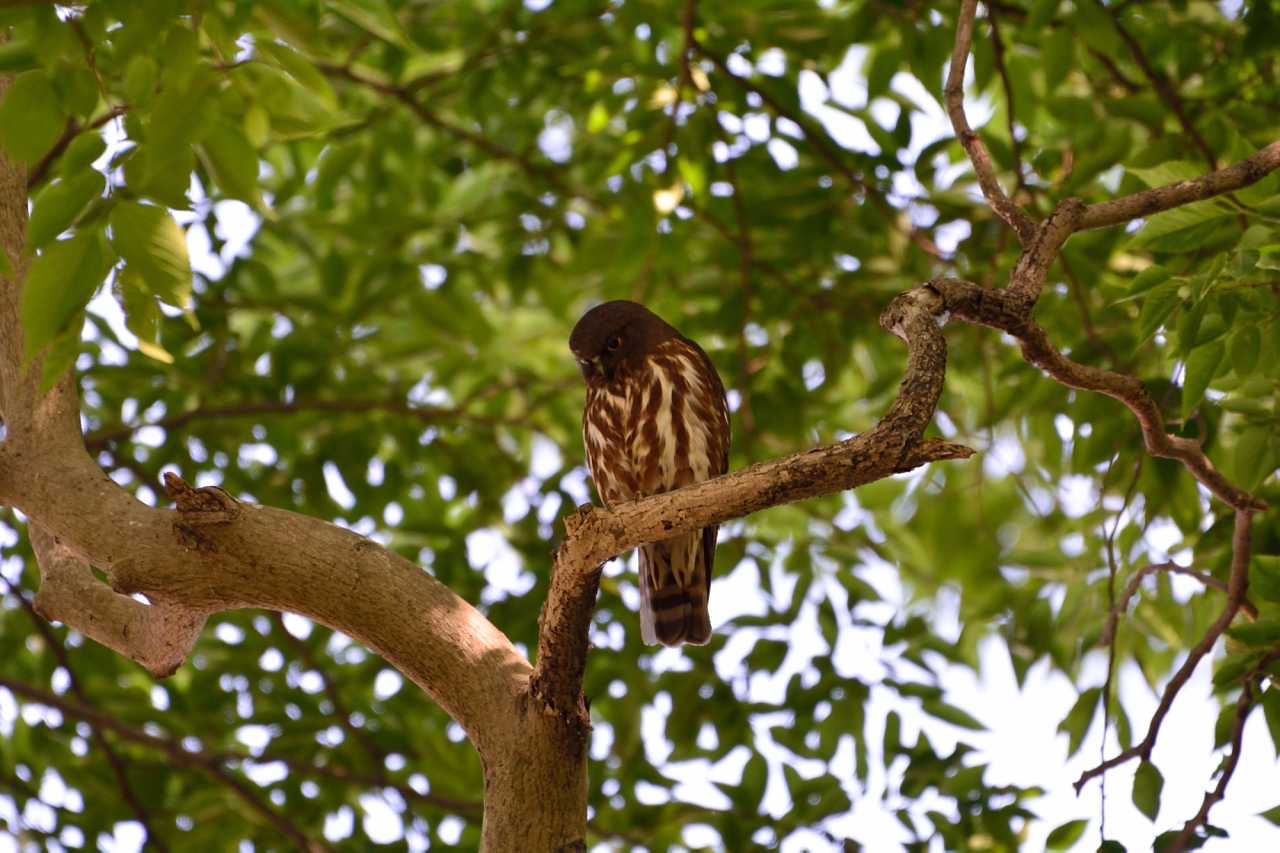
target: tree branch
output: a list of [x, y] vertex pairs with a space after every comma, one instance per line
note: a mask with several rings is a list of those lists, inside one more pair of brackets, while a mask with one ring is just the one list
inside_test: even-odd
[[[230, 774], [222, 765], [222, 760], [206, 753], [188, 750], [177, 741], [152, 735], [124, 723], [113, 716], [93, 707], [69, 701], [24, 683], [0, 676], [0, 685], [18, 695], [86, 722], [99, 734], [104, 730], [110, 730], [127, 740], [165, 752], [176, 765], [203, 770], [228, 787], [251, 809], [267, 820], [299, 850], [308, 851], [328, 850], [327, 845], [308, 838], [283, 814], [272, 808], [242, 780]], [[257, 760], [249, 755], [237, 756], [243, 760]], [[154, 843], [153, 837], [148, 834], [148, 843]]]
[[1240, 697], [1237, 701], [1230, 742], [1231, 748], [1221, 768], [1218, 782], [1213, 790], [1205, 793], [1201, 806], [1194, 816], [1186, 821], [1183, 828], [1168, 849], [1172, 853], [1181, 853], [1188, 848], [1197, 828], [1207, 825], [1210, 811], [1214, 805], [1224, 799], [1226, 789], [1234, 774], [1241, 754], [1244, 726], [1253, 707], [1255, 683], [1269, 665], [1273, 663], [1280, 655], [1273, 653], [1266, 656], [1245, 676]]
[[[849, 185], [852, 190], [863, 193], [890, 222], [896, 221], [900, 214], [876, 188], [869, 184], [846, 163], [836, 143], [819, 127], [815, 127], [810, 118], [790, 109], [769, 92], [730, 70], [726, 58], [695, 38], [692, 43], [695, 50], [710, 60], [717, 70], [744, 91], [755, 94], [777, 115], [788, 119], [797, 126], [808, 143]], [[904, 228], [905, 235], [922, 250], [935, 257], [946, 260], [946, 256], [925, 233], [913, 227]]]
[[[147, 844], [157, 850], [168, 851], [168, 845], [156, 831], [152, 823], [150, 810], [139, 798], [128, 777], [126, 763], [101, 731], [95, 728], [92, 732], [92, 738], [95, 744], [103, 753], [119, 788], [122, 797], [145, 831]], [[66, 672], [70, 689], [81, 703], [89, 704], [89, 699], [76, 673], [64, 644], [21, 589], [0, 577], [0, 582], [16, 597], [59, 664]]]
[[1231, 192], [1253, 184], [1280, 168], [1280, 140], [1262, 148], [1246, 159], [1203, 176], [1139, 192], [1113, 200], [1087, 206], [1077, 228], [1084, 230], [1111, 226]]
[[1132, 57], [1165, 105], [1173, 112], [1185, 134], [1200, 151], [1211, 169], [1217, 169], [1218, 165], [1216, 157], [1203, 136], [1196, 128], [1187, 113], [1184, 104], [1172, 84], [1151, 63], [1141, 46], [1123, 25], [1120, 19], [1121, 10], [1113, 6], [1109, 6], [1097, 0], [1093, 1], [1103, 11], [1108, 14], [1117, 33], [1129, 50]]
[[962, 319], [1004, 331], [1019, 340], [1024, 359], [1047, 372], [1052, 378], [1069, 387], [1102, 393], [1125, 404], [1138, 419], [1147, 450], [1151, 455], [1179, 460], [1198, 481], [1227, 504], [1238, 510], [1264, 511], [1267, 504], [1228, 481], [1215, 467], [1196, 441], [1168, 434], [1157, 404], [1141, 381], [1131, 376], [1077, 363], [1063, 356], [1051, 345], [1043, 328], [1029, 319], [1030, 307], [1024, 298], [1011, 290], [986, 290], [970, 282], [953, 279], [935, 279], [930, 283], [942, 293], [949, 309]]
[[31, 523], [28, 530], [41, 572], [41, 585], [33, 606], [44, 619], [59, 621], [137, 662], [158, 678], [167, 677], [175, 672], [197, 641], [208, 615], [195, 609], [155, 601], [149, 605], [112, 591], [95, 578], [90, 568], [40, 526]]
[[[1099, 641], [1099, 645], [1109, 645], [1113, 642], [1116, 626], [1119, 618], [1137, 592], [1144, 578], [1160, 572], [1190, 576], [1205, 586], [1227, 593], [1227, 584], [1207, 573], [1172, 562], [1146, 564], [1133, 575], [1120, 598], [1111, 609], [1105, 626]], [[1258, 615], [1256, 607], [1245, 598], [1241, 604], [1241, 610], [1255, 620]]]
[[876, 427], [849, 440], [762, 463], [671, 492], [622, 503], [609, 511], [584, 506], [565, 520], [566, 535], [557, 552], [548, 595], [540, 623], [537, 663], [530, 684], [530, 692], [547, 712], [589, 726], [580, 693], [586, 655], [588, 632], [602, 562], [632, 547], [746, 515], [773, 506], [843, 491], [940, 459], [964, 458], [972, 454], [971, 449], [939, 441], [919, 441], [933, 415], [945, 376], [946, 347], [938, 318], [947, 311], [941, 294], [928, 283], [896, 297], [880, 318], [881, 327], [906, 341], [908, 348], [907, 365], [898, 395]]
[[1164, 719], [1181, 689], [1191, 677], [1202, 658], [1209, 653], [1241, 609], [1247, 592], [1248, 580], [1248, 568], [1251, 552], [1252, 511], [1248, 509], [1236, 510], [1232, 549], [1231, 573], [1227, 585], [1227, 601], [1221, 613], [1202, 638], [1190, 651], [1186, 659], [1166, 686], [1143, 740], [1111, 758], [1084, 772], [1074, 784], [1077, 795], [1088, 781], [1117, 766], [1139, 757], [1145, 761], [1149, 760]]
[[1035, 237], [1035, 224], [1003, 191], [996, 176], [989, 153], [979, 137], [970, 127], [964, 108], [964, 73], [971, 47], [977, 0], [964, 0], [959, 16], [955, 41], [944, 91], [947, 110], [953, 128], [973, 167], [983, 194], [992, 210], [1014, 230], [1025, 247]]

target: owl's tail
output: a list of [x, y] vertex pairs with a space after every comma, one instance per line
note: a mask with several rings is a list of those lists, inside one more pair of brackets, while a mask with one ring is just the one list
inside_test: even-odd
[[641, 594], [640, 617], [642, 639], [646, 644], [675, 646], [685, 643], [700, 645], [707, 643], [712, 635], [708, 609], [710, 580], [717, 528], [712, 527], [671, 539], [641, 546], [639, 557], [640, 590]]

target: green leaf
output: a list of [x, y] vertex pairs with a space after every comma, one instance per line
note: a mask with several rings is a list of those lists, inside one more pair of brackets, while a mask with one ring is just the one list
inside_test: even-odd
[[1239, 378], [1245, 378], [1252, 374], [1257, 366], [1261, 348], [1261, 336], [1256, 326], [1243, 326], [1232, 335], [1230, 341], [1230, 356], [1233, 369]]
[[894, 74], [902, 68], [903, 58], [900, 50], [892, 47], [878, 49], [871, 53], [866, 69], [867, 95], [868, 101], [887, 94]]
[[1188, 161], [1170, 161], [1155, 166], [1144, 168], [1126, 167], [1127, 172], [1137, 177], [1150, 187], [1158, 187], [1203, 176], [1206, 170], [1204, 166]]
[[1151, 265], [1139, 273], [1130, 283], [1126, 299], [1132, 298], [1148, 291], [1168, 281], [1173, 274], [1164, 267], [1159, 265]]
[[1184, 419], [1194, 410], [1201, 400], [1224, 357], [1225, 347], [1220, 340], [1196, 348], [1187, 359], [1185, 376], [1182, 395], [1182, 415]]
[[136, 107], [148, 105], [154, 95], [159, 75], [159, 69], [155, 60], [149, 54], [141, 53], [133, 56], [126, 69], [123, 84], [123, 92], [128, 103]]
[[1137, 340], [1139, 344], [1145, 342], [1159, 329], [1181, 301], [1176, 289], [1168, 284], [1149, 293], [1143, 301], [1139, 316]]
[[6, 43], [0, 44], [0, 72], [7, 73], [35, 68], [39, 65], [38, 54], [32, 44], [26, 41], [13, 40]]
[[1089, 823], [1088, 819], [1076, 819], [1060, 825], [1050, 832], [1046, 840], [1046, 849], [1051, 850], [1066, 850], [1072, 847], [1082, 836]]
[[1250, 561], [1250, 593], [1252, 597], [1272, 602], [1280, 602], [1280, 555], [1274, 555], [1256, 554]]
[[59, 169], [64, 176], [74, 175], [86, 169], [104, 153], [106, 145], [99, 132], [90, 130], [79, 133], [71, 142], [58, 159]]
[[[1050, 32], [1042, 41], [1043, 70], [1045, 77], [1047, 91], [1052, 93], [1064, 82], [1075, 63], [1075, 38], [1072, 32], [1065, 28], [1059, 28]], [[1051, 0], [1055, 6], [1057, 0]]]
[[1280, 270], [1280, 244], [1270, 244], [1265, 246], [1260, 247], [1258, 251], [1259, 257], [1256, 266], [1261, 269], [1277, 271]]
[[1155, 765], [1147, 761], [1142, 761], [1139, 766], [1134, 779], [1132, 796], [1134, 805], [1150, 820], [1154, 822], [1159, 811], [1163, 779], [1161, 773]]
[[262, 202], [258, 182], [259, 163], [257, 153], [251, 145], [241, 127], [226, 121], [219, 121], [210, 128], [201, 144], [214, 179], [227, 196], [245, 201], [255, 207], [261, 207]]
[[986, 728], [983, 724], [961, 709], [940, 701], [925, 701], [923, 705], [923, 710], [930, 715], [959, 727], [982, 732]]
[[191, 272], [185, 234], [166, 209], [134, 202], [118, 202], [112, 212], [110, 218], [113, 244], [119, 254], [129, 263], [144, 282], [147, 289], [175, 307], [185, 307], [189, 302], [191, 291]]
[[0, 148], [11, 158], [31, 165], [39, 161], [51, 148], [63, 131], [66, 119], [61, 110], [57, 91], [44, 70], [32, 70], [18, 76], [0, 101]]
[[1274, 432], [1274, 426], [1255, 423], [1249, 423], [1242, 429], [1236, 441], [1233, 460], [1235, 476], [1241, 487], [1251, 491], [1258, 486], [1274, 467], [1275, 460], [1271, 458], [1269, 445]]
[[436, 207], [436, 212], [439, 216], [460, 219], [477, 210], [502, 191], [513, 170], [509, 163], [494, 161], [485, 161], [474, 168], [468, 169], [458, 176], [448, 188]]
[[332, 108], [336, 108], [338, 103], [337, 98], [327, 78], [318, 70], [313, 62], [297, 51], [286, 45], [275, 42], [263, 41], [256, 46], [259, 51], [269, 57], [281, 68], [303, 86], [318, 97], [323, 103]]
[[1104, 840], [1100, 845], [1098, 849], [1098, 853], [1127, 853], [1125, 848], [1121, 843], [1114, 840]]
[[1192, 251], [1203, 242], [1202, 235], [1193, 232], [1197, 227], [1231, 218], [1231, 211], [1222, 207], [1217, 201], [1208, 200], [1152, 215], [1131, 239], [1131, 245], [1138, 248], [1150, 248], [1156, 246], [1159, 239], [1176, 235], [1182, 245], [1159, 243], [1162, 251]]
[[1272, 686], [1262, 692], [1260, 700], [1264, 713], [1264, 717], [1273, 743], [1273, 747], [1280, 747], [1280, 690], [1273, 681]]
[[159, 344], [159, 329], [162, 315], [159, 298], [149, 291], [133, 267], [126, 263], [115, 278], [114, 293], [125, 315], [126, 326], [138, 338], [138, 348], [144, 355], [166, 364], [174, 361], [173, 356]]
[[1227, 633], [1232, 637], [1250, 645], [1261, 646], [1267, 645], [1280, 640], [1280, 617], [1263, 617], [1254, 622], [1241, 623], [1228, 629]]
[[392, 10], [384, 0], [330, 0], [330, 6], [341, 15], [366, 31], [399, 47], [409, 49], [413, 48], [400, 22]]
[[90, 170], [73, 177], [63, 179], [45, 188], [36, 198], [28, 228], [27, 241], [27, 251], [40, 248], [66, 230], [89, 205], [100, 196], [105, 186], [105, 180], [100, 173]]
[[79, 234], [69, 240], [52, 243], [33, 261], [22, 290], [21, 318], [25, 337], [24, 359], [30, 360], [58, 335], [70, 327], [72, 318], [82, 310], [103, 280], [113, 261], [99, 232], [95, 230]]
[[1068, 757], [1075, 754], [1078, 750], [1087, 732], [1101, 698], [1101, 688], [1095, 687], [1087, 689], [1081, 693], [1071, 709], [1058, 727], [1058, 731], [1068, 734]]

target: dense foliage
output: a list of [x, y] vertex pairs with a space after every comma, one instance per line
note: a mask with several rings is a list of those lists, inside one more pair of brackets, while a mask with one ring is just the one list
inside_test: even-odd
[[[22, 310], [31, 353], [47, 346], [49, 374], [76, 363], [88, 443], [112, 478], [153, 503], [162, 468], [255, 501], [339, 521], [415, 559], [526, 648], [533, 647], [559, 516], [592, 496], [580, 461], [581, 384], [564, 342], [579, 312], [602, 298], [639, 298], [704, 345], [733, 392], [734, 468], [866, 429], [896, 391], [904, 350], [875, 320], [891, 296], [939, 273], [1000, 286], [1017, 258], [1016, 239], [985, 205], [940, 109], [956, 3], [764, 2], [288, 0], [169, 3], [110, 0], [79, 6], [39, 5], [1, 11], [0, 70], [18, 76], [0, 106], [0, 147], [30, 165], [32, 265]], [[1034, 789], [992, 784], [966, 742], [982, 711], [953, 707], [938, 682], [947, 667], [978, 667], [980, 640], [999, 637], [1020, 679], [1040, 661], [1074, 679], [1082, 698], [1063, 723], [1073, 752], [1102, 711], [1101, 683], [1083, 674], [1116, 596], [1136, 570], [1169, 554], [1221, 579], [1226, 574], [1232, 516], [1174, 462], [1146, 457], [1135, 420], [1117, 402], [1056, 385], [988, 329], [956, 327], [937, 432], [985, 452], [836, 497], [773, 510], [722, 529], [711, 647], [658, 654], [638, 642], [634, 581], [619, 561], [606, 570], [585, 686], [596, 728], [590, 772], [593, 840], [651, 846], [776, 844], [801, 829], [881, 847], [843, 820], [854, 799], [883, 792], [913, 847], [1015, 849], [1034, 827]], [[7, 510], [0, 657], [3, 678], [56, 694], [44, 704], [1, 690], [0, 786], [9, 830], [32, 843], [94, 844], [120, 820], [143, 820], [157, 846], [193, 850], [287, 846], [280, 823], [352, 850], [384, 843], [473, 847], [479, 836], [480, 766], [459, 728], [382, 660], [306, 620], [248, 611], [216, 617], [189, 663], [165, 682], [31, 612], [38, 577], [18, 515]], [[974, 44], [971, 104], [1007, 189], [1041, 216], [1070, 194], [1091, 201], [1208, 172], [1278, 138], [1280, 108], [1274, 3], [1019, 1], [987, 4]], [[1144, 378], [1179, 434], [1199, 437], [1225, 474], [1275, 505], [1280, 454], [1280, 177], [1235, 194], [1071, 239], [1036, 316], [1072, 358]], [[1218, 613], [1220, 592], [1176, 587], [1159, 574], [1121, 620], [1113, 655], [1157, 685]], [[1280, 537], [1271, 515], [1256, 524], [1253, 602], [1262, 613], [1219, 663], [1220, 702], [1233, 711], [1241, 675], [1280, 638]], [[728, 759], [716, 806], [684, 801], [673, 761]], [[1108, 714], [1122, 745], [1147, 724], [1111, 700]], [[1144, 764], [1135, 800], [1154, 816], [1160, 774]], [[944, 721], [959, 745], [942, 749], [919, 731], [922, 717]], [[1053, 833], [1055, 846], [1098, 839], [1080, 820]], [[1257, 698], [1280, 735], [1280, 693], [1272, 686]], [[791, 808], [763, 812], [770, 791]], [[1164, 814], [1153, 834], [1190, 817]]]

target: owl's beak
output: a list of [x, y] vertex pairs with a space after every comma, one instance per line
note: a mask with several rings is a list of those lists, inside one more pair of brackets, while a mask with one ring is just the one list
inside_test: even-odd
[[598, 377], [603, 376], [603, 367], [599, 359], [589, 359], [578, 357], [577, 362], [584, 379], [589, 381], [594, 377]]

